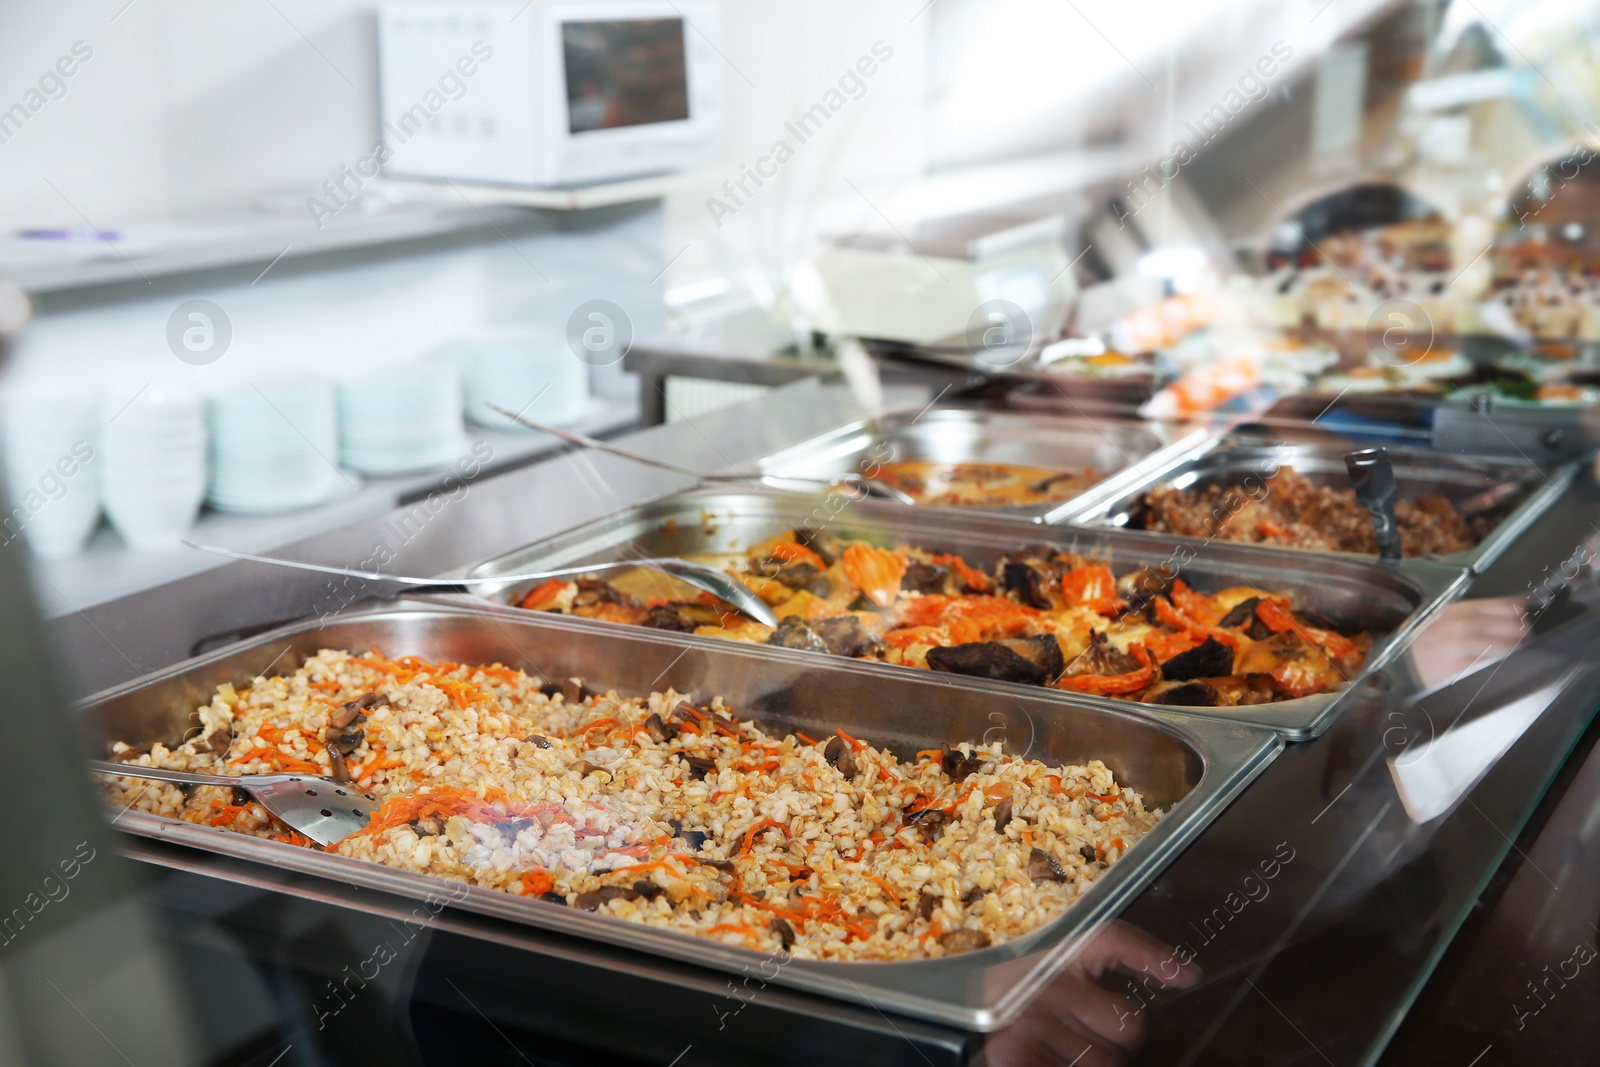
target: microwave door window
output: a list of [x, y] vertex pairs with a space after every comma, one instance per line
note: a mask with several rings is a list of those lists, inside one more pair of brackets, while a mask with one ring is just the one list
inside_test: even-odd
[[688, 120], [689, 112], [683, 19], [572, 21], [561, 24], [570, 134], [579, 134], [591, 131]]

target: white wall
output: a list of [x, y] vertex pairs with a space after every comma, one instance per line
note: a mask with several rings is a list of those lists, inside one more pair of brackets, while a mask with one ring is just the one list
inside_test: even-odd
[[[94, 54], [68, 82], [64, 98], [50, 101], [0, 151], [0, 231], [36, 224], [100, 225], [268, 202], [294, 213], [338, 167], [366, 153], [376, 138], [374, 0], [68, 0], [46, 3], [21, 0], [0, 5], [0, 109], [16, 101], [80, 39]], [[706, 190], [686, 192], [668, 203], [668, 255], [682, 254], [668, 280], [689, 281], [722, 272], [759, 287], [781, 274], [816, 224], [815, 206], [832, 199], [847, 219], [870, 209], [843, 179], [871, 191], [921, 172], [924, 162], [921, 121], [928, 20], [921, 0], [888, 0], [868, 6], [846, 0], [723, 0], [723, 19], [730, 122], [725, 161], [706, 169], [707, 180], [717, 184], [766, 151], [787, 120], [808, 108], [880, 38], [895, 50], [862, 99], [851, 103], [738, 215], [717, 228], [705, 206]]]

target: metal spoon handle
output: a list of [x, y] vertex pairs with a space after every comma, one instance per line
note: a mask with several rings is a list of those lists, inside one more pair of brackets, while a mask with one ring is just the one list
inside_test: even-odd
[[1397, 487], [1390, 459], [1386, 449], [1378, 447], [1350, 452], [1345, 457], [1348, 472], [1357, 497], [1369, 513], [1380, 558], [1386, 560], [1399, 560], [1403, 556], [1395, 512]]
[[98, 760], [88, 760], [87, 765], [92, 771], [121, 776], [185, 784], [235, 786], [241, 783], [244, 776], [224, 776], [161, 768], [130, 765]]
[[699, 479], [712, 477], [705, 473], [623, 449], [587, 435], [551, 426], [531, 420], [491, 403], [487, 407], [527, 428], [552, 435], [573, 444], [603, 452], [641, 464]]
[[627, 450], [581, 433], [555, 427], [525, 418], [495, 404], [486, 404], [490, 409], [528, 428], [555, 436], [572, 444], [596, 450], [640, 464], [694, 478], [705, 483], [737, 483], [770, 485], [781, 488], [783, 483], [815, 489], [828, 489], [842, 483], [858, 485], [870, 495], [892, 499], [904, 504], [914, 504], [916, 500], [896, 488], [861, 475], [847, 474], [835, 479], [806, 478], [735, 472], [709, 472], [692, 469]]
[[388, 582], [412, 586], [460, 589], [473, 585], [504, 583], [537, 580], [628, 567], [647, 567], [655, 569], [682, 568], [684, 560], [651, 558], [586, 564], [527, 573], [498, 575], [477, 579], [423, 578], [374, 572], [240, 552], [218, 546], [207, 545], [185, 540], [182, 544], [195, 549], [238, 560], [262, 563], [295, 569], [378, 582]]
[[510, 584], [619, 569], [644, 567], [662, 572], [710, 593], [765, 625], [776, 626], [778, 621], [764, 602], [739, 581], [706, 565], [675, 558], [646, 558], [593, 563], [520, 574], [496, 575], [479, 579], [435, 579], [371, 572], [239, 552], [224, 548], [183, 541], [186, 546], [229, 558], [370, 581], [471, 592], [473, 586]]

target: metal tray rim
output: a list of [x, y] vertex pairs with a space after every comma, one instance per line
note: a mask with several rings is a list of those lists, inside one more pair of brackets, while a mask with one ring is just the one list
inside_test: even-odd
[[[1390, 449], [1425, 465], [1428, 458], [1474, 461], [1544, 475], [1545, 483], [1537, 488], [1474, 549], [1406, 561], [1463, 567], [1475, 575], [1483, 572], [1567, 490], [1581, 464], [1569, 461], [1549, 469], [1528, 461], [1453, 453], [1431, 453], [1421, 448], [1398, 446]], [[1051, 524], [1102, 529], [1118, 529], [1130, 534], [1208, 544], [1207, 539], [1117, 527], [1107, 521], [1110, 508], [1129, 494], [1145, 492], [1176, 474], [1187, 464], [1197, 463], [1234, 450], [1296, 448], [1324, 451], [1336, 446], [1286, 442], [1259, 442], [1231, 435], [1221, 435], [1186, 454], [1163, 457], [1163, 464], [1146, 471], [1142, 481], [1128, 480], [1119, 485], [1096, 485], [1048, 520]], [[1349, 552], [1262, 544], [1253, 546], [1289, 556], [1366, 560], [1372, 558]]]
[[[1362, 678], [1392, 662], [1434, 613], [1466, 590], [1469, 571], [1428, 561], [1402, 561], [1397, 564], [1384, 564], [1348, 554], [1318, 554], [1346, 568], [1393, 574], [1417, 591], [1417, 606], [1401, 625], [1375, 645], [1359, 676], [1339, 692], [1204, 714], [1203, 718], [1267, 727], [1292, 740], [1310, 740], [1326, 730]], [[631, 514], [672, 507], [695, 510], [706, 501], [750, 498], [798, 507], [812, 498], [771, 490], [744, 492], [699, 488], [661, 497], [607, 517], [581, 525], [467, 568], [466, 575], [491, 579], [490, 567], [544, 545], [544, 556], [564, 564], [584, 534]], [[1017, 537], [1023, 528], [1003, 526], [987, 516], [951, 513], [958, 509], [941, 509], [940, 522], [925, 526], [930, 536]], [[1054, 524], [1048, 529], [1057, 535], [1126, 538], [1139, 534], [1134, 544], [1178, 544], [1191, 540], [1117, 528]], [[1281, 571], [1293, 555], [1263, 550], [1261, 546], [1218, 542], [1221, 550], [1254, 558], [1263, 569]], [[1057, 690], [948, 674], [951, 684], [996, 688], [998, 693], [1050, 695]], [[1059, 693], [1064, 702], [1082, 699], [1099, 706], [1128, 709], [1137, 714], [1155, 714], [1171, 706], [1141, 704], [1088, 695]], [[485, 595], [453, 594], [436, 598], [524, 617], [528, 612]], [[904, 515], [899, 505], [862, 502], [851, 505], [870, 518], [888, 523]], [[693, 640], [765, 648], [772, 655], [801, 656], [814, 663], [817, 654], [697, 636]], [[555, 615], [569, 625], [610, 629], [621, 624]], [[902, 673], [911, 669], [890, 664], [864, 663], [868, 667]]]
[[[781, 969], [790, 987], [858, 1002], [829, 983], [830, 974], [846, 974], [865, 982], [869, 974], [907, 966], [979, 969], [1042, 952], [1024, 979], [988, 1006], [970, 1007], [872, 984], [872, 998], [859, 991], [859, 1002], [886, 1005], [913, 1016], [984, 1032], [1001, 1026], [1077, 951], [1083, 930], [1115, 914], [1205, 828], [1212, 818], [1281, 752], [1285, 742], [1267, 729], [1179, 714], [1140, 715], [1125, 707], [1100, 708], [1170, 734], [1196, 752], [1204, 764], [1200, 780], [1171, 810], [1188, 805], [1179, 818], [1170, 813], [1129, 853], [1134, 863], [1119, 863], [1059, 918], [1026, 935], [990, 949], [942, 960], [853, 962], [797, 960]], [[337, 876], [340, 881], [416, 899], [435, 896], [443, 879], [143, 813], [126, 812], [113, 821], [123, 831], [318, 876]], [[760, 953], [688, 935], [543, 904], [476, 886], [463, 886], [467, 895], [451, 903], [473, 911], [614, 945], [703, 966], [709, 961], [735, 973]], [[323, 630], [322, 620], [308, 619], [282, 626], [75, 701], [73, 712], [80, 716], [98, 704], [146, 689], [247, 650]], [[406, 601], [339, 616], [339, 622], [373, 621], [391, 617], [483, 618], [482, 609]], [[627, 639], [740, 655], [736, 642], [710, 644], [686, 636], [627, 628]], [[524, 612], [518, 622], [531, 629], [569, 629], [553, 616], [543, 618]], [[829, 667], [849, 672], [885, 666], [841, 660]], [[616, 628], [590, 622], [597, 637], [622, 638]], [[744, 646], [743, 654], [764, 658], [757, 646]]]
[[[1097, 481], [1075, 497], [1051, 503], [1008, 507], [980, 506], [919, 505], [936, 511], [976, 514], [1050, 524], [1062, 521], [1065, 515], [1079, 511], [1108, 486], [1142, 478], [1148, 469], [1161, 469], [1189, 454], [1199, 454], [1209, 445], [1214, 433], [1207, 427], [1174, 423], [1153, 424], [1122, 420], [1159, 440], [1166, 435], [1172, 439], [1117, 471]], [[896, 431], [925, 418], [952, 419], [961, 416], [974, 423], [998, 424], [1003, 432], [1006, 423], [1048, 430], [1060, 430], [1063, 420], [1032, 413], [953, 405], [928, 408], [914, 413], [909, 409], [891, 411], [877, 419], [863, 418], [768, 454], [755, 461], [758, 472], [778, 479], [786, 475], [784, 469], [861, 433], [872, 434], [888, 440]], [[1098, 431], [1092, 419], [1077, 420], [1085, 428]]]

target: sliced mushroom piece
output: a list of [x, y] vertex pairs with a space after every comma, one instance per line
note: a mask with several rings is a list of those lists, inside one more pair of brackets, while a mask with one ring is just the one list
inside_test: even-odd
[[235, 786], [231, 788], [231, 798], [234, 806], [244, 806], [250, 804], [253, 799], [252, 795], [246, 790], [241, 787]]
[[924, 890], [919, 892], [915, 908], [915, 913], [918, 918], [925, 920], [931, 919], [933, 913], [939, 902], [940, 898]]
[[1087, 649], [1067, 666], [1067, 673], [1071, 675], [1114, 675], [1130, 673], [1139, 669], [1144, 665], [1131, 655], [1112, 646], [1104, 632], [1094, 631]]
[[704, 866], [708, 866], [725, 873], [735, 873], [737, 869], [735, 862], [731, 860], [719, 859], [703, 859], [698, 862]]
[[784, 951], [789, 952], [796, 940], [796, 934], [791, 924], [781, 917], [774, 917], [769, 925], [771, 930], [777, 935]]
[[330, 712], [330, 726], [337, 730], [342, 730], [360, 717], [363, 706], [357, 701], [351, 701], [341, 705]]
[[551, 746], [550, 740], [541, 735], [534, 734], [529, 736], [525, 741], [540, 749], [549, 749]]
[[796, 615], [790, 615], [783, 618], [776, 629], [768, 637], [765, 643], [779, 647], [826, 653], [830, 651], [827, 643], [808, 621]]
[[988, 891], [980, 887], [975, 886], [966, 892], [960, 899], [964, 905], [971, 905], [981, 899]]
[[960, 749], [952, 748], [944, 742], [941, 747], [943, 753], [941, 759], [941, 767], [952, 780], [961, 781], [980, 770], [983, 762], [980, 758], [968, 755]]
[[[215, 731], [207, 738], [207, 744], [211, 752], [219, 755], [227, 752], [231, 746], [233, 738], [231, 731], [225, 729]], [[129, 754], [125, 753], [121, 758], [125, 760]]]
[[1035, 882], [1044, 881], [1064, 882], [1069, 877], [1056, 859], [1038, 848], [1033, 848], [1030, 852], [1027, 867], [1028, 876]]
[[666, 892], [665, 888], [645, 877], [636, 881], [631, 888], [644, 899], [653, 900]]
[[540, 894], [539, 899], [543, 901], [560, 905], [567, 906], [568, 902], [564, 894], [552, 891], [550, 891]]
[[664, 630], [669, 632], [690, 633], [694, 632], [698, 624], [671, 605], [657, 605], [648, 609], [644, 618], [639, 624], [644, 627]]
[[703, 848], [708, 836], [705, 832], [693, 830], [686, 830], [678, 833], [678, 838], [684, 842], [691, 850], [698, 851]]
[[1203, 677], [1223, 677], [1233, 673], [1234, 650], [1229, 646], [1208, 635], [1202, 644], [1167, 660], [1161, 664], [1162, 677], [1170, 681], [1186, 681]]
[[864, 626], [859, 618], [853, 615], [847, 615], [834, 618], [813, 620], [810, 625], [812, 630], [823, 642], [827, 650], [836, 655], [853, 658], [864, 656], [883, 648], [883, 641]]
[[640, 899], [641, 893], [632, 887], [605, 886], [597, 890], [578, 894], [573, 905], [582, 910], [593, 911], [603, 904], [615, 899], [632, 900]]
[[1013, 798], [1008, 796], [1001, 800], [996, 806], [993, 816], [996, 833], [1002, 834], [1013, 817]]
[[[1042, 635], [1037, 638], [968, 643], [930, 649], [925, 657], [930, 668], [939, 671], [1040, 686], [1059, 674], [1064, 665], [1059, 646], [1052, 635]], [[1054, 656], [1050, 655], [1046, 640], [1054, 649]]]
[[1019, 602], [1027, 606], [1044, 610], [1052, 608], [1054, 604], [1052, 593], [1055, 582], [1047, 571], [1031, 562], [1006, 562], [1002, 569], [1002, 587], [1014, 595]]
[[1255, 619], [1255, 609], [1262, 599], [1254, 596], [1242, 601], [1237, 604], [1221, 618], [1217, 625], [1223, 628], [1237, 628], [1246, 626]]
[[859, 766], [852, 747], [836, 734], [826, 744], [823, 754], [825, 759], [836, 767], [846, 779], [853, 780], [859, 772]]
[[697, 779], [704, 779], [707, 775], [717, 772], [716, 760], [710, 758], [685, 755], [679, 752], [679, 756], [690, 766], [690, 777]]
[[330, 749], [329, 755], [330, 757], [331, 777], [338, 781], [347, 782], [352, 781], [348, 767], [343, 755], [339, 751]]
[[629, 607], [640, 607], [638, 599], [630, 594], [623, 592], [604, 580], [592, 578], [580, 578], [576, 580], [577, 593], [574, 599], [574, 605], [584, 606], [602, 603], [609, 603]]
[[752, 570], [779, 583], [792, 590], [808, 592], [815, 596], [826, 597], [831, 591], [831, 581], [823, 571], [805, 560], [791, 562], [775, 559], [769, 559], [752, 565]]
[[391, 704], [388, 695], [375, 692], [371, 692], [359, 698], [356, 702], [362, 709], [374, 709]]
[[940, 935], [937, 940], [947, 953], [959, 953], [988, 947], [991, 942], [990, 936], [982, 931], [965, 928], [959, 928]]
[[915, 827], [924, 833], [930, 841], [935, 841], [941, 836], [944, 824], [948, 821], [948, 815], [936, 809], [924, 809], [924, 810], [906, 815], [904, 822]]
[[[151, 751], [152, 745], [138, 745], [119, 752], [114, 752], [107, 758], [113, 762], [127, 762], [146, 754]], [[217, 750], [213, 742], [213, 752]], [[231, 745], [231, 734], [228, 739]]]
[[673, 709], [672, 718], [682, 722], [690, 722], [698, 724], [704, 713], [687, 702], [682, 702]]
[[666, 743], [678, 735], [679, 729], [675, 724], [670, 725], [663, 721], [659, 714], [653, 713], [646, 718], [644, 725], [649, 736], [657, 743]]
[[941, 594], [946, 592], [951, 571], [944, 566], [915, 562], [909, 565], [902, 579], [902, 589], [924, 594]]
[[561, 687], [561, 694], [565, 702], [569, 704], [579, 703], [587, 699], [590, 693], [581, 678], [573, 677], [565, 680]]
[[579, 760], [569, 765], [569, 770], [580, 779], [592, 774], [606, 769], [591, 763], [586, 760]]
[[1088, 862], [1093, 863], [1097, 861], [1097, 852], [1091, 845], [1085, 844], [1078, 849], [1080, 855]]
[[1149, 688], [1139, 699], [1144, 703], [1191, 707], [1215, 707], [1219, 705], [1219, 691], [1203, 681], [1193, 680], [1178, 682], [1161, 682]]
[[816, 552], [826, 566], [831, 566], [842, 554], [844, 546], [837, 537], [826, 531], [812, 531], [805, 529], [798, 529], [793, 532], [796, 542]]

